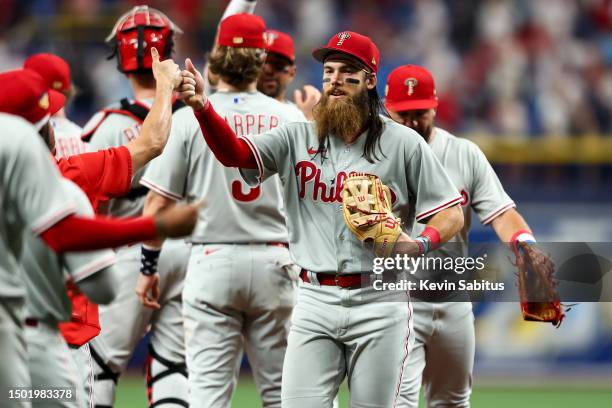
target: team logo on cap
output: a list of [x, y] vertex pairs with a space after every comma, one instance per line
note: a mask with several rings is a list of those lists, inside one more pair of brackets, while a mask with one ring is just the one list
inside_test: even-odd
[[273, 32], [268, 32], [264, 33], [264, 38], [268, 46], [272, 46], [278, 37], [278, 34]]
[[339, 33], [338, 36], [339, 39], [336, 45], [339, 46], [341, 46], [345, 40], [346, 40], [352, 37], [351, 36], [349, 32], [341, 32], [343, 33]]
[[52, 87], [57, 90], [60, 90], [62, 88], [63, 84], [61, 81], [55, 81], [52, 83]]
[[235, 44], [242, 44], [244, 42], [244, 38], [242, 37], [233, 37], [232, 39], [232, 43]]
[[48, 93], [44, 93], [46, 94], [42, 95], [38, 102], [39, 107], [45, 110], [47, 110], [49, 107], [49, 100]]
[[418, 80], [415, 78], [407, 78], [404, 83], [408, 88], [407, 94], [410, 96], [414, 93], [414, 89], [418, 84]]

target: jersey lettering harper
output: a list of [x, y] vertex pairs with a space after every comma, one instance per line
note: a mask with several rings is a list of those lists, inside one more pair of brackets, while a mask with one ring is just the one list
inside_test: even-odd
[[417, 133], [384, 117], [385, 128], [380, 141], [380, 150], [376, 149], [379, 160], [370, 163], [363, 156], [366, 133], [362, 134], [353, 144], [346, 144], [337, 137], [330, 137], [325, 152], [316, 152], [319, 144], [314, 123], [292, 123], [262, 134], [244, 138], [252, 149], [258, 164], [258, 170], [242, 169], [243, 177], [253, 186], [278, 172], [284, 188], [284, 203], [287, 213], [290, 251], [298, 266], [314, 272], [329, 272], [352, 273], [365, 271], [361, 261], [372, 256], [346, 227], [342, 212], [341, 192], [344, 181], [348, 175], [354, 172], [364, 172], [377, 175], [392, 191], [393, 211], [401, 217], [405, 231], [409, 234], [415, 221], [426, 222], [432, 215], [461, 201], [461, 197], [432, 151]]
[[[141, 183], [167, 197], [176, 200], [186, 199], [192, 201], [201, 198], [208, 199], [205, 207], [200, 211], [198, 223], [190, 241], [196, 243], [216, 243], [287, 242], [287, 233], [282, 206], [281, 187], [278, 178], [273, 178], [258, 186], [251, 188], [243, 181], [237, 169], [222, 166], [207, 145], [191, 108], [185, 108], [178, 111], [174, 118], [170, 137], [167, 145], [161, 156], [152, 161]], [[306, 120], [303, 116], [281, 103], [258, 92], [217, 92], [209, 98], [218, 112], [238, 135], [254, 134], [269, 131], [284, 123]]]
[[[57, 254], [50, 249], [37, 237], [28, 232], [25, 237], [21, 263], [25, 271], [25, 280], [27, 291], [27, 301], [28, 317], [35, 318], [42, 321], [53, 322], [69, 321], [71, 314], [71, 303], [68, 297], [64, 276], [64, 272], [76, 283], [115, 263], [115, 255], [113, 250], [100, 250], [94, 251]], [[73, 183], [67, 179], [63, 179], [58, 189], [75, 202], [77, 207], [77, 214], [91, 217], [95, 214], [85, 194]]]
[[73, 201], [58, 188], [61, 178], [48, 150], [32, 125], [22, 119], [11, 115], [0, 114], [0, 128], [4, 137], [0, 137], [0, 189], [2, 193], [0, 200], [0, 298], [21, 298], [26, 294], [17, 258], [21, 254], [23, 233], [27, 228], [36, 236], [75, 211]]
[[[503, 212], [516, 206], [512, 199], [507, 194], [490, 164], [478, 146], [469, 140], [458, 138], [441, 128], [434, 128], [430, 147], [463, 197], [461, 203], [464, 216], [464, 225], [461, 231], [451, 239], [449, 244], [431, 253], [431, 256], [442, 257], [464, 257], [468, 255], [468, 235], [471, 225], [471, 208], [475, 211], [481, 222], [486, 225]], [[413, 232], [414, 237], [424, 230], [424, 226], [417, 226]]]

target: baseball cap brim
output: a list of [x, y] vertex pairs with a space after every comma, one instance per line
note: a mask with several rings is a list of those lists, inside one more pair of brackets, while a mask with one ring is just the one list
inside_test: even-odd
[[57, 91], [49, 89], [48, 93], [49, 99], [49, 112], [52, 116], [59, 111], [59, 110], [65, 106], [66, 98], [63, 94]]
[[395, 112], [399, 112], [413, 110], [421, 110], [435, 108], [438, 106], [438, 100], [424, 99], [422, 100], [409, 100], [394, 102], [389, 102], [385, 101], [385, 105], [386, 109]]
[[357, 61], [365, 67], [369, 68], [365, 61], [358, 57], [340, 48], [330, 47], [326, 46], [322, 47], [313, 50], [312, 55], [318, 61], [323, 63], [328, 56], [332, 54], [342, 54], [353, 60]]

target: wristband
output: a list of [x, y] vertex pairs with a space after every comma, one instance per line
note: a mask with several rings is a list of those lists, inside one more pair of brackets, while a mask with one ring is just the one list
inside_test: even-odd
[[510, 242], [511, 248], [515, 251], [521, 251], [521, 250], [518, 244], [522, 242], [533, 244], [537, 242], [531, 231], [526, 230], [522, 229], [515, 232], [511, 238]]
[[143, 275], [148, 276], [153, 275], [157, 273], [158, 261], [161, 249], [149, 248], [143, 245], [141, 249], [141, 264], [140, 271]]
[[435, 228], [428, 226], [415, 240], [419, 246], [419, 255], [425, 254], [432, 250], [436, 249], [440, 244], [441, 241], [439, 233]]

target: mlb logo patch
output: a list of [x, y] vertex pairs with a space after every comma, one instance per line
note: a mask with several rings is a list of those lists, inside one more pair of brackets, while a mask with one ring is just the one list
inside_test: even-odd
[[244, 104], [246, 100], [245, 99], [244, 97], [234, 97], [233, 99], [233, 103], [236, 104]]

